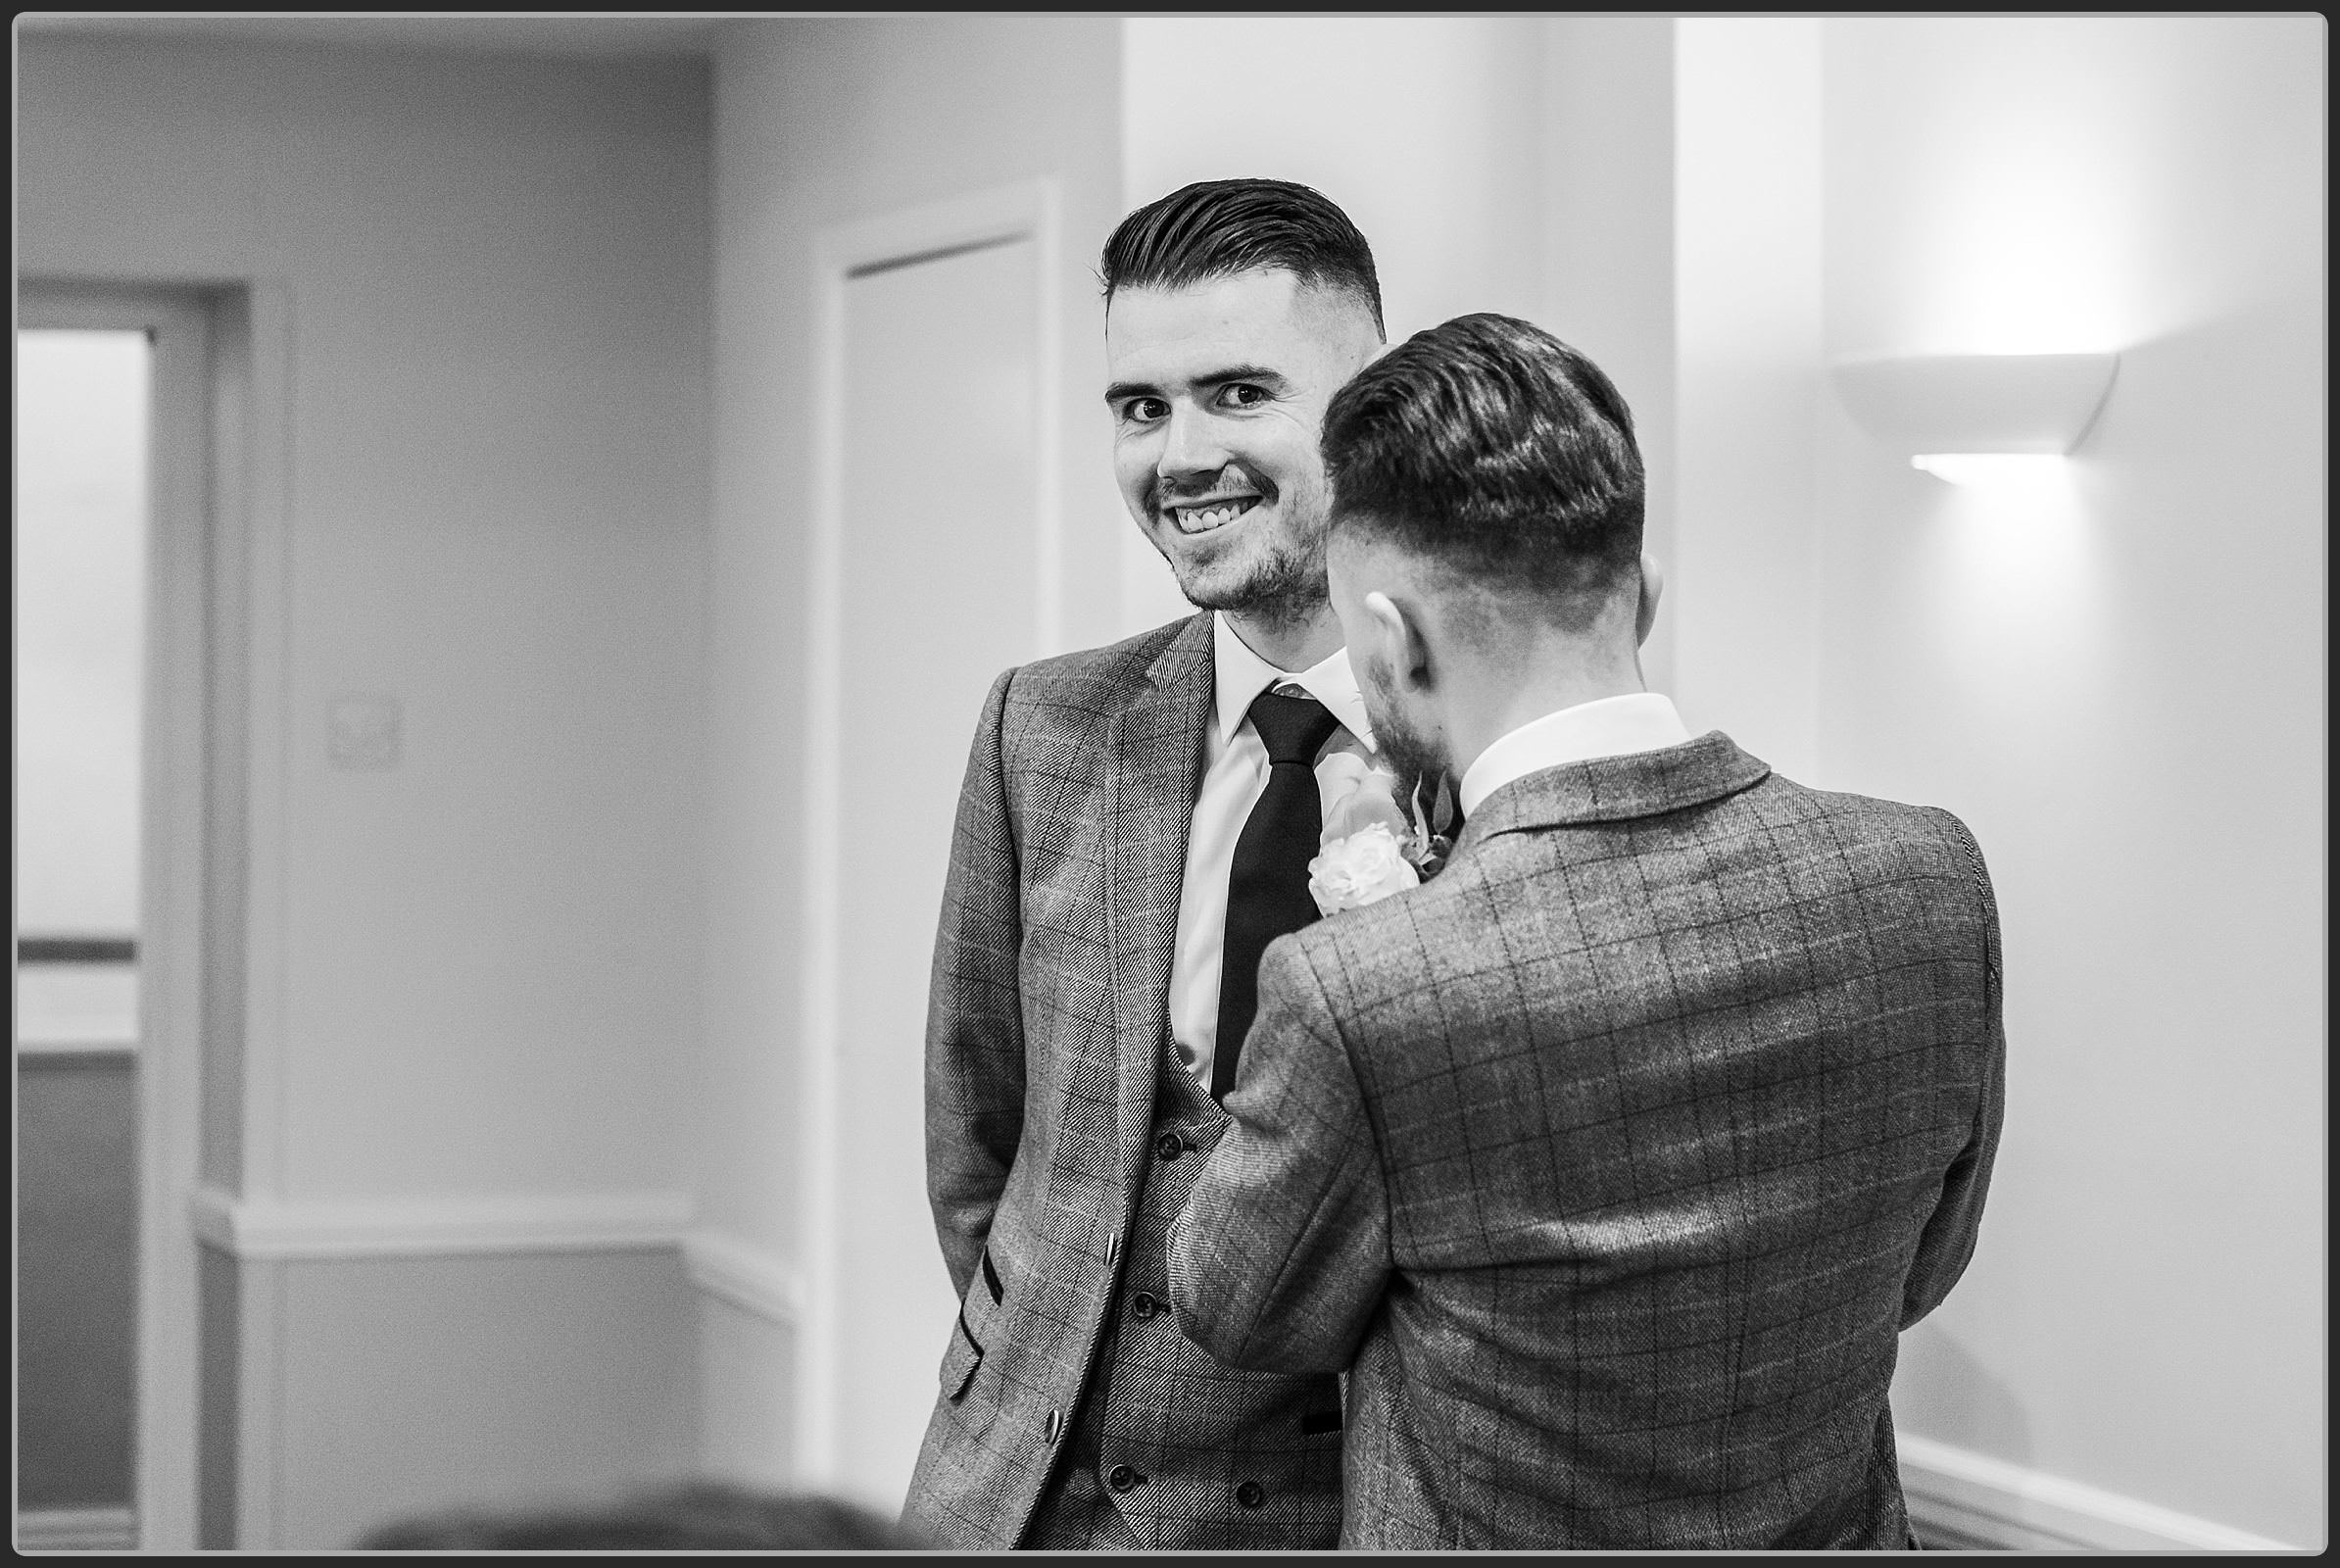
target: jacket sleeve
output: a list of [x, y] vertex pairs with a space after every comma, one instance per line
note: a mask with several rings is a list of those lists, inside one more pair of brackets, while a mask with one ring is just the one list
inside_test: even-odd
[[1005, 789], [1001, 733], [1012, 669], [996, 680], [985, 703], [964, 776], [931, 973], [925, 1047], [925, 1123], [928, 1195], [947, 1267], [960, 1296], [968, 1289], [1020, 1141], [1024, 1105], [1025, 1066], [1018, 968], [1021, 940], [1017, 858]]
[[2005, 1044], [2003, 1024], [2000, 932], [1993, 890], [1977, 844], [1964, 824], [1947, 811], [1932, 812], [1946, 824], [1971, 872], [1982, 929], [1983, 1003], [1977, 1098], [1971, 1136], [1946, 1172], [1937, 1205], [1923, 1230], [1905, 1289], [1902, 1328], [1910, 1327], [1939, 1305], [1962, 1275], [1974, 1252], [2002, 1123], [2005, 1093]]
[[1360, 1087], [1320, 985], [1297, 941], [1286, 936], [1271, 944], [1262, 958], [1258, 1013], [1243, 1045], [1237, 1079], [1223, 1105], [1231, 1120], [1171, 1233], [1170, 1284], [1178, 1320], [1187, 1336], [1222, 1364], [1264, 1372], [1324, 1373], [1346, 1369], [1381, 1301], [1390, 1270], [1389, 1226], [1383, 1170]]

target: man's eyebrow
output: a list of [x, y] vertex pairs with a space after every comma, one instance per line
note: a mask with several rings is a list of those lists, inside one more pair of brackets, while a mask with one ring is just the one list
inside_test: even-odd
[[[1291, 383], [1283, 373], [1267, 367], [1254, 365], [1238, 365], [1217, 369], [1194, 378], [1196, 385], [1210, 387], [1241, 382], [1257, 383], [1279, 393], [1289, 390]], [[1109, 404], [1117, 404], [1126, 399], [1141, 396], [1160, 396], [1159, 389], [1149, 383], [1114, 382], [1106, 388], [1102, 398]]]
[[1249, 365], [1238, 365], [1195, 378], [1200, 385], [1213, 386], [1242, 382], [1259, 383], [1276, 390], [1286, 389], [1290, 383], [1282, 373], [1268, 367]]

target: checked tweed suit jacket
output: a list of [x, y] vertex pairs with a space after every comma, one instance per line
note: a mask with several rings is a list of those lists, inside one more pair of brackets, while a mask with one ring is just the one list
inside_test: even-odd
[[1340, 1404], [1334, 1378], [1224, 1369], [1181, 1335], [1168, 1307], [1166, 1234], [1226, 1117], [1179, 1067], [1169, 1040], [1168, 994], [1189, 825], [1201, 775], [1214, 682], [1210, 617], [1201, 614], [1116, 645], [1041, 662], [1003, 673], [986, 701], [965, 775], [931, 979], [926, 1063], [928, 1190], [942, 1250], [963, 1305], [941, 1363], [941, 1387], [906, 1499], [904, 1521], [942, 1543], [962, 1547], [1113, 1544], [1196, 1548], [1331, 1547], [1339, 1531]]
[[1264, 956], [1259, 1011], [1225, 1106], [1232, 1120], [1173, 1235], [1172, 1296], [1182, 1326], [1228, 1364], [1292, 1371], [1349, 1368], [1342, 1546], [1552, 1548], [1903, 1547], [1909, 1541], [1887, 1399], [1899, 1333], [1941, 1301], [1972, 1255], [2000, 1123], [2004, 1062], [1995, 906], [1978, 848], [1949, 812], [1802, 788], [1712, 732], [1673, 749], [1551, 767], [1498, 788], [1470, 818], [1447, 867], [1429, 884], [1279, 939]]

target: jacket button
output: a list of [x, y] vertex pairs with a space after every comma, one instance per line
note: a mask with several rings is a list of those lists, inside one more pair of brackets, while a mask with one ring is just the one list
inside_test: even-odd
[[1159, 1137], [1156, 1146], [1157, 1154], [1163, 1162], [1174, 1161], [1182, 1156], [1187, 1147], [1183, 1138], [1177, 1132], [1166, 1132]]
[[1141, 1292], [1136, 1295], [1132, 1304], [1133, 1313], [1141, 1322], [1149, 1320], [1164, 1310], [1164, 1303], [1148, 1293]]
[[1063, 1424], [1060, 1409], [1052, 1408], [1047, 1412], [1044, 1430], [1047, 1443], [1053, 1445], [1061, 1434]]
[[1146, 1479], [1125, 1463], [1119, 1463], [1112, 1466], [1105, 1476], [1105, 1483], [1110, 1490], [1116, 1493], [1127, 1493]]
[[1255, 1481], [1245, 1481], [1236, 1489], [1236, 1498], [1240, 1505], [1247, 1509], [1256, 1509], [1264, 1503], [1266, 1494], [1263, 1487]]

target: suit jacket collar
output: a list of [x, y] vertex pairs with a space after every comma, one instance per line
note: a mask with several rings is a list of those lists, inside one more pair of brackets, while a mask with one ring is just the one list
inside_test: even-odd
[[1130, 1192], [1146, 1154], [1156, 1081], [1169, 1037], [1168, 997], [1190, 825], [1205, 757], [1204, 740], [1214, 696], [1211, 615], [1202, 612], [1189, 620], [1146, 669], [1145, 688], [1110, 721], [1103, 740], [1108, 807], [1106, 947], [1111, 959], [1119, 1145]]
[[1770, 775], [1769, 765], [1739, 749], [1717, 729], [1678, 746], [1621, 756], [1593, 758], [1530, 773], [1493, 791], [1466, 820], [1454, 852], [1455, 858], [1503, 833], [1554, 826], [1622, 821], [1667, 813], [1708, 804], [1750, 788]]

